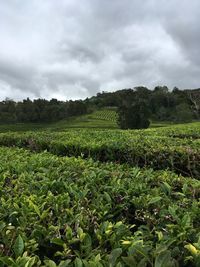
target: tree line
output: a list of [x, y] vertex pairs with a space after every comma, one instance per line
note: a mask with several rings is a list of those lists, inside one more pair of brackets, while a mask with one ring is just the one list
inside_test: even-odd
[[98, 93], [96, 97], [91, 98], [98, 107], [109, 106], [115, 106], [119, 108], [117, 110], [118, 114], [118, 123], [120, 127], [124, 129], [131, 128], [146, 128], [149, 126], [150, 120], [157, 121], [187, 122], [200, 119], [200, 89], [193, 89], [181, 90], [176, 87], [171, 91], [169, 90], [167, 86], [157, 86], [152, 90], [150, 90], [146, 87], [140, 86], [133, 89], [125, 89], [114, 92], [106, 92]]
[[89, 113], [100, 108], [107, 107], [117, 107], [119, 118], [118, 120], [121, 128], [131, 128], [130, 126], [138, 121], [139, 125], [143, 120], [143, 126], [138, 126], [139, 128], [144, 127], [148, 127], [148, 122], [150, 119], [156, 121], [163, 121], [186, 122], [200, 119], [200, 89], [181, 90], [176, 87], [170, 91], [167, 86], [156, 86], [152, 91], [146, 87], [141, 86], [139, 87], [119, 90], [114, 92], [105, 92], [97, 93], [97, 95], [84, 100], [66, 101], [60, 101], [56, 99], [47, 100], [43, 99], [30, 100], [29, 98], [22, 101], [16, 102], [10, 99], [5, 100], [0, 102], [0, 123], [29, 122], [52, 122], [71, 117]]
[[51, 99], [50, 101], [43, 99], [30, 100], [29, 98], [25, 99], [25, 100], [18, 102], [9, 99], [3, 100], [5, 101], [0, 102], [0, 123], [6, 123], [22, 122], [24, 123], [29, 122], [34, 123], [59, 121], [59, 120], [87, 113], [87, 107], [85, 103], [81, 100], [73, 101], [59, 101], [56, 99]]

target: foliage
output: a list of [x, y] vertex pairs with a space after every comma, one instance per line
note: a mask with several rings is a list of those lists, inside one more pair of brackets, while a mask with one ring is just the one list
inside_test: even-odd
[[0, 102], [0, 122], [8, 123], [11, 122], [31, 122], [35, 123], [40, 122], [51, 122], [58, 121], [64, 118], [68, 118], [72, 116], [77, 116], [82, 114], [86, 114], [88, 112], [86, 104], [82, 100], [63, 102], [56, 99], [51, 99], [50, 101], [43, 99], [38, 99], [31, 101], [28, 97], [27, 99], [17, 103], [9, 99], [4, 101]]
[[39, 153], [32, 153], [26, 150], [15, 148], [0, 148], [0, 193], [1, 197], [0, 216], [0, 266], [84, 266], [118, 266], [122, 267], [129, 266], [172, 266], [198, 266], [199, 261], [200, 235], [199, 213], [200, 181], [191, 178], [179, 176], [168, 171], [155, 171], [148, 169], [131, 168], [127, 166], [109, 163], [103, 164], [90, 160], [86, 161], [80, 158], [61, 158], [45, 152]]
[[47, 150], [54, 154], [64, 156], [81, 156], [85, 158], [91, 157], [95, 160], [106, 161], [114, 161], [120, 163], [126, 163], [133, 166], [146, 167], [150, 167], [154, 169], [169, 169], [186, 176], [190, 176], [199, 177], [200, 173], [200, 130], [199, 123], [168, 127], [163, 127], [158, 129], [136, 130], [123, 131], [119, 130], [93, 130], [85, 129], [69, 130], [65, 132], [43, 132], [10, 133], [0, 134], [0, 145], [11, 146], [16, 146], [28, 148], [34, 151], [40, 151]]
[[123, 105], [118, 108], [118, 123], [121, 129], [143, 129], [148, 128], [150, 124], [149, 117], [149, 111], [147, 106], [145, 102], [137, 101], [139, 102], [137, 102], [133, 104], [127, 104]]
[[[78, 116], [100, 110], [108, 107], [117, 108], [131, 106], [138, 106], [136, 110], [133, 110], [132, 115], [141, 112], [138, 116], [143, 118], [139, 118], [140, 122], [146, 120], [146, 124], [148, 121], [144, 115], [144, 110], [140, 110], [141, 102], [145, 102], [150, 112], [150, 118], [155, 121], [175, 121], [182, 122], [196, 120], [200, 118], [200, 89], [190, 90], [180, 90], [177, 88], [170, 92], [166, 86], [157, 86], [152, 90], [142, 86], [140, 86], [133, 89], [125, 89], [112, 92], [107, 92], [97, 93], [97, 95], [83, 100], [58, 101], [57, 99], [51, 99], [50, 101], [43, 99], [36, 99], [32, 101], [28, 98], [18, 102], [12, 101], [10, 98], [0, 102], [0, 123], [12, 123], [17, 122], [30, 123], [53, 122], [71, 118], [73, 116]], [[137, 121], [136, 117], [133, 121]]]
[[84, 114], [79, 116], [73, 116], [62, 120], [49, 123], [50, 122], [36, 123], [10, 123], [0, 124], [0, 132], [7, 132], [11, 131], [14, 132], [37, 131], [41, 130], [56, 131], [62, 131], [67, 129], [76, 128], [87, 128], [98, 129], [96, 128], [103, 129], [113, 129], [118, 128], [116, 121], [117, 114], [116, 113], [116, 109], [111, 108], [107, 107], [108, 108], [98, 110], [88, 114]]
[[[73, 129], [60, 132], [53, 131], [54, 128], [45, 131], [1, 133], [0, 137], [0, 267], [65, 267], [134, 267], [200, 267], [200, 261], [200, 157], [200, 123], [187, 124], [142, 130], [111, 130]], [[113, 123], [115, 111], [111, 109], [107, 112], [103, 109], [94, 113], [92, 118], [105, 122]], [[156, 88], [157, 92], [167, 92], [166, 88]], [[148, 91], [143, 88], [140, 94], [148, 96]]]
[[192, 121], [193, 115], [191, 109], [187, 106], [189, 105], [183, 104], [179, 104], [178, 106], [177, 104], [176, 111], [175, 115], [176, 114], [175, 116], [174, 114], [174, 120], [180, 122], [188, 122]]

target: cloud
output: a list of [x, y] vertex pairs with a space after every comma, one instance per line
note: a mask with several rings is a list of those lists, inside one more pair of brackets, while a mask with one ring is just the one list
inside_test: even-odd
[[21, 99], [27, 97], [35, 98], [39, 97], [46, 98], [56, 97], [60, 99], [79, 99], [94, 95], [99, 91], [105, 90], [110, 91], [142, 85], [152, 88], [159, 84], [165, 84], [171, 88], [175, 86], [182, 88], [192, 88], [199, 87], [200, 81], [200, 57], [199, 53], [200, 31], [200, 4], [198, 0], [188, 1], [181, 1], [175, 0], [163, 1], [149, 0], [142, 3], [138, 0], [117, 0], [113, 1], [99, 0], [86, 0], [82, 3], [77, 0], [45, 0], [41, 1], [33, 0], [23, 2], [18, 0], [0, 1], [0, 98], [10, 97], [16, 99]]

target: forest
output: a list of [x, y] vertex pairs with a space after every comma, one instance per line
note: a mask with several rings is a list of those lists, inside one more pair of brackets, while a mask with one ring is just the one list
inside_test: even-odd
[[105, 92], [97, 93], [97, 95], [83, 100], [74, 100], [60, 101], [56, 99], [47, 100], [43, 99], [37, 99], [31, 100], [28, 98], [22, 101], [16, 102], [8, 98], [0, 102], [0, 123], [37, 122], [53, 122], [79, 115], [87, 114], [104, 107], [116, 107], [119, 114], [121, 110], [128, 109], [128, 113], [132, 114], [130, 107], [142, 102], [145, 106], [147, 117], [154, 121], [190, 122], [199, 119], [200, 115], [200, 89], [190, 89], [181, 90], [176, 87], [170, 91], [167, 86], [158, 86], [151, 90], [146, 87], [141, 86], [139, 87], [119, 90], [114, 92]]

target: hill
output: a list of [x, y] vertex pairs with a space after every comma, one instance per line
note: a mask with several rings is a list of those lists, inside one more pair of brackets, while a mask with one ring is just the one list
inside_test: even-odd
[[[83, 115], [70, 117], [69, 119], [64, 119], [57, 122], [51, 123], [45, 122], [47, 123], [18, 123], [0, 124], [0, 132], [15, 132], [38, 131], [64, 131], [68, 129], [84, 128], [87, 129], [118, 129], [119, 127], [117, 124], [117, 115], [115, 107], [107, 107], [96, 110], [92, 113]], [[172, 125], [175, 123], [169, 122], [155, 122], [155, 121], [150, 124], [151, 128], [163, 127], [165, 126]]]
[[[79, 120], [80, 115], [83, 121], [99, 119], [103, 118], [106, 119], [103, 114], [97, 113], [100, 117], [82, 117], [82, 115], [88, 115], [91, 113], [100, 109], [115, 108], [123, 108], [134, 106], [138, 106], [136, 105], [142, 102], [148, 112], [149, 120], [162, 122], [169, 121], [177, 123], [184, 122], [189, 122], [200, 119], [200, 89], [192, 90], [181, 90], [174, 88], [172, 92], [165, 86], [156, 86], [153, 91], [145, 87], [138, 87], [131, 89], [125, 89], [113, 92], [103, 92], [84, 100], [66, 101], [60, 101], [56, 99], [47, 100], [43, 99], [37, 99], [31, 100], [28, 98], [18, 102], [8, 99], [0, 102], [0, 124], [15, 123], [35, 123], [36, 127], [40, 128], [39, 124], [53, 123], [64, 120], [73, 121], [75, 116]], [[88, 125], [90, 128], [90, 124], [88, 121]], [[113, 124], [111, 127], [115, 127]]]
[[116, 120], [117, 116], [116, 112], [116, 108], [103, 108], [92, 112], [93, 113], [83, 115], [70, 117], [69, 119], [64, 119], [57, 122], [51, 123], [45, 122], [47, 123], [19, 123], [1, 124], [0, 127], [0, 132], [6, 132], [10, 131], [14, 132], [33, 131], [50, 130], [48, 131], [61, 131], [70, 128], [79, 128], [110, 129], [114, 129], [118, 128], [118, 126]]

